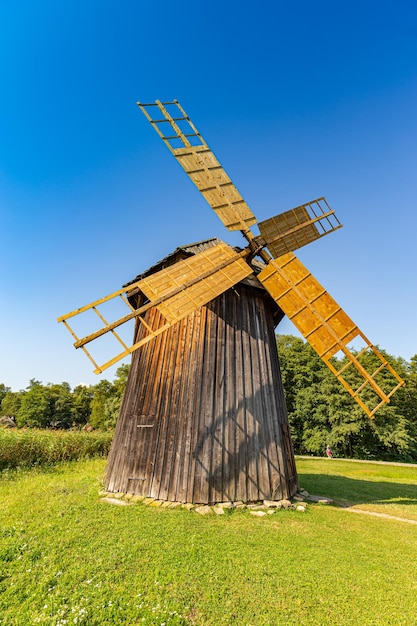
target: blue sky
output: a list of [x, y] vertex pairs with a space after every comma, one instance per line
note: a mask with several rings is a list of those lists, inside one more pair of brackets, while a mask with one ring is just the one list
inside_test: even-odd
[[[0, 381], [16, 390], [26, 387], [31, 378], [47, 382], [93, 383], [114, 377], [115, 367], [96, 377], [86, 356], [72, 347], [71, 337], [55, 318], [115, 290], [178, 246], [217, 235], [232, 244], [244, 243], [239, 234], [228, 234], [134, 103], [178, 98], [260, 221], [324, 194], [345, 228], [299, 251], [298, 255], [374, 344], [408, 360], [417, 352], [415, 271], [417, 264], [417, 5], [414, 0], [329, 2], [227, 1], [198, 2], [78, 0], [66, 3], [53, 1], [3, 0], [0, 7], [0, 63], [2, 94], [0, 101], [0, 296]], [[296, 334], [290, 322], [284, 320], [278, 331]]]

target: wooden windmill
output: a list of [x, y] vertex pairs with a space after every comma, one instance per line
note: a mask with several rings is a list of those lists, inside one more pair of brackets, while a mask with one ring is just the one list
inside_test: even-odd
[[[182, 247], [117, 292], [59, 318], [73, 335], [75, 347], [84, 350], [98, 373], [132, 353], [132, 363], [106, 471], [105, 483], [109, 491], [140, 494], [161, 499], [204, 503], [208, 502], [289, 498], [297, 490], [297, 478], [279, 366], [274, 329], [285, 313], [370, 418], [404, 383], [393, 368], [292, 252], [342, 227], [323, 197], [257, 224], [261, 234], [254, 234], [250, 229], [258, 221], [178, 101], [137, 105], [229, 231], [240, 230], [248, 245], [243, 249], [235, 249], [216, 239]], [[99, 366], [85, 346], [102, 337], [111, 333], [122, 346], [122, 352]], [[102, 328], [79, 338], [67, 320], [92, 311], [100, 317]], [[99, 308], [119, 297], [130, 309], [129, 313], [109, 322]], [[135, 324], [133, 343], [128, 345], [115, 330], [133, 319]], [[350, 382], [352, 369], [361, 382], [353, 388]], [[351, 350], [352, 340], [361, 340], [361, 350]]]

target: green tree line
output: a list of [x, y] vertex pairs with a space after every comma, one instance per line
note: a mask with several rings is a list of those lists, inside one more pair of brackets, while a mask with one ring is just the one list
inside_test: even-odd
[[90, 386], [78, 385], [73, 390], [67, 382], [56, 384], [44, 384], [33, 378], [25, 390], [14, 392], [3, 384], [0, 384], [0, 415], [11, 417], [18, 427], [53, 428], [62, 429], [81, 428], [89, 423], [93, 428], [108, 429], [115, 427], [129, 371], [129, 365], [123, 365], [117, 369], [115, 378], [113, 382], [103, 379], [96, 385]]
[[[296, 454], [323, 455], [326, 445], [330, 445], [335, 456], [346, 457], [417, 462], [417, 354], [408, 362], [401, 358], [395, 358], [380, 350], [385, 357], [406, 382], [406, 386], [395, 393], [390, 403], [379, 410], [374, 419], [369, 419], [309, 345], [301, 339], [290, 335], [276, 335], [290, 426]], [[87, 387], [80, 385], [72, 389], [68, 383], [44, 385], [33, 378], [25, 390], [15, 393], [0, 383], [0, 415], [12, 417], [19, 427], [56, 428], [80, 428], [89, 423], [92, 427], [106, 430], [115, 427], [129, 371], [129, 365], [122, 365], [116, 372], [115, 381], [102, 380], [96, 385]]]

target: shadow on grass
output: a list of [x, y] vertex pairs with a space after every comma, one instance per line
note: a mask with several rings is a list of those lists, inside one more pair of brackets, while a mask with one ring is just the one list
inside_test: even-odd
[[341, 476], [318, 474], [311, 474], [299, 471], [299, 485], [310, 493], [330, 497], [336, 501], [345, 504], [380, 504], [417, 505], [417, 485], [391, 482], [375, 481], [369, 481], [361, 479], [353, 479]]

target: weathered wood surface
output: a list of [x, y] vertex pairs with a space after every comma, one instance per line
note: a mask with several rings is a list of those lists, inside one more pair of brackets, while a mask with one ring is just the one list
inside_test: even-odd
[[[108, 491], [139, 494], [166, 500], [201, 503], [242, 500], [247, 501], [290, 497], [297, 490], [297, 479], [276, 347], [271, 300], [264, 290], [247, 287], [241, 283], [220, 296], [138, 350], [133, 356], [130, 374], [106, 469], [105, 485]], [[145, 320], [154, 328], [165, 322], [156, 309], [150, 309]], [[136, 332], [144, 332], [142, 324]]]

